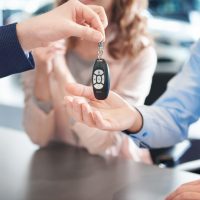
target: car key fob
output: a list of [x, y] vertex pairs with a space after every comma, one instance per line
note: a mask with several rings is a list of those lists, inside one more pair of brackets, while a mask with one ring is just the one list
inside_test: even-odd
[[105, 60], [100, 58], [99, 60], [99, 58], [97, 59], [96, 60], [93, 68], [92, 79], [93, 90], [95, 98], [99, 100], [103, 100], [106, 99], [109, 93], [110, 87], [110, 80], [109, 67]]

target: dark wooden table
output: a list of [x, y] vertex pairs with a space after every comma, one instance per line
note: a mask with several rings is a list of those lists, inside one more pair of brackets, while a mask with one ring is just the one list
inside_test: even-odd
[[179, 185], [188, 181], [199, 179], [199, 175], [167, 169], [161, 169], [155, 166], [151, 166], [142, 164], [115, 159], [111, 160], [106, 160], [100, 157], [89, 155], [86, 151], [64, 145], [59, 144], [50, 145], [49, 147], [40, 149], [36, 146], [32, 144], [24, 134], [4, 129], [0, 129], [0, 199], [3, 200], [157, 200], [164, 199], [168, 193], [175, 189]]

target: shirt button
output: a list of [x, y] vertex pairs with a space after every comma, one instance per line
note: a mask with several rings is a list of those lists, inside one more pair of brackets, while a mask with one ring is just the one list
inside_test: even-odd
[[145, 132], [141, 135], [144, 137], [145, 137], [149, 134], [146, 132]]

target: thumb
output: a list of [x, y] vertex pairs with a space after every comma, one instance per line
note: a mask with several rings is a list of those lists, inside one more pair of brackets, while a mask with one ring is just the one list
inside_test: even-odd
[[90, 100], [95, 100], [95, 99], [92, 88], [88, 86], [80, 85], [82, 84], [72, 83], [68, 83], [66, 87], [66, 90], [70, 93], [75, 96], [79, 96], [84, 97]]
[[72, 25], [71, 31], [72, 29], [71, 34], [72, 36], [79, 37], [86, 40], [94, 42], [100, 42], [105, 39], [104, 38], [103, 34], [101, 32], [94, 29], [86, 25], [82, 25], [75, 23]]

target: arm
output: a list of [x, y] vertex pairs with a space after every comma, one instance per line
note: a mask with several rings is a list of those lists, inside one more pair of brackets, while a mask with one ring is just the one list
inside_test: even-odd
[[[69, 136], [70, 134], [74, 135], [75, 134], [79, 137], [77, 137], [79, 145], [87, 149], [90, 153], [95, 154], [102, 154], [103, 150], [104, 150], [109, 146], [116, 140], [111, 140], [112, 137], [114, 139], [114, 136], [108, 135], [108, 137], [104, 137], [107, 136], [106, 131], [99, 130], [97, 129], [91, 128], [83, 124], [76, 121], [74, 123], [68, 124], [67, 123], [68, 120], [71, 120], [71, 115], [67, 114], [65, 110], [62, 107], [59, 111], [60, 122], [62, 121], [63, 126], [67, 126], [69, 127], [65, 129], [65, 133], [64, 141], [69, 143], [72, 144], [71, 138], [74, 136], [70, 137]], [[75, 82], [77, 82], [69, 70], [67, 66], [66, 60], [62, 57], [58, 56], [54, 61], [54, 66], [55, 64], [54, 71], [56, 76], [56, 80], [58, 81], [59, 88], [62, 92], [63, 95], [61, 100], [56, 100], [54, 101], [58, 102], [63, 100], [63, 96], [66, 95], [65, 85], [69, 82], [77, 83]], [[70, 127], [72, 128], [69, 132], [68, 128]], [[102, 137], [104, 138], [102, 141]], [[61, 90], [64, 89], [64, 91]], [[74, 141], [73, 144], [75, 144]]]
[[69, 1], [51, 11], [39, 16], [34, 17], [29, 19], [22, 22], [17, 25], [17, 34], [22, 47], [24, 50], [29, 51], [35, 48], [47, 46], [52, 42], [73, 36], [79, 37], [88, 40], [95, 42], [99, 42], [103, 40], [105, 35], [104, 28], [108, 25], [107, 18], [105, 12], [103, 8], [99, 6], [84, 5], [80, 1], [76, 0], [69, 0]]
[[[200, 95], [200, 78], [199, 80], [200, 72], [199, 64], [200, 62], [200, 41], [192, 50], [192, 54], [189, 60], [185, 65], [182, 70], [174, 79], [169, 82], [167, 90], [157, 102], [153, 106], [149, 107], [146, 106], [138, 108], [142, 114], [144, 120], [144, 124], [142, 130], [137, 134], [131, 135], [134, 139], [138, 141], [142, 141], [149, 146], [154, 147], [170, 146], [185, 139], [187, 136], [189, 127], [193, 122], [197, 121], [200, 115], [200, 105], [199, 101]], [[131, 128], [134, 130], [134, 127]]]
[[44, 48], [38, 48], [33, 51], [33, 55], [35, 59], [36, 65], [36, 69], [32, 72], [28, 72], [23, 75], [23, 83], [25, 95], [24, 123], [26, 131], [34, 143], [38, 144], [41, 146], [47, 145], [49, 141], [55, 138], [55, 119], [54, 102], [52, 96], [50, 85], [50, 79], [53, 69], [53, 64], [52, 60], [55, 56], [56, 53], [63, 54], [65, 53], [65, 47], [61, 41]]
[[47, 145], [50, 141], [55, 139], [62, 140], [63, 130], [67, 133], [69, 143], [74, 144], [73, 137], [69, 137], [70, 134], [67, 117], [63, 107], [63, 96], [67, 93], [64, 91], [64, 87], [68, 81], [71, 82], [76, 82], [68, 69], [65, 60], [64, 55], [66, 51], [66, 46], [64, 41], [59, 41], [45, 48], [38, 48], [33, 51], [33, 55], [35, 59], [36, 64], [36, 68], [34, 72], [27, 72], [24, 76], [23, 80], [25, 95], [25, 112], [24, 123], [26, 131], [34, 143], [38, 144], [41, 146]]
[[[128, 129], [132, 132], [131, 136], [139, 146], [148, 147], [155, 147], [170, 146], [186, 138], [189, 125], [197, 120], [200, 115], [200, 104], [199, 100], [200, 96], [200, 77], [199, 79], [200, 69], [199, 65], [200, 61], [200, 41], [194, 48], [191, 56], [181, 72], [169, 83], [168, 88], [164, 95], [158, 100], [154, 106], [144, 106], [138, 107], [139, 111], [132, 107], [118, 95], [111, 91], [107, 100], [99, 102], [95, 99], [91, 88], [80, 85], [68, 85], [67, 88], [73, 95], [84, 96], [89, 100], [89, 104], [86, 102], [78, 105], [83, 116], [90, 112], [90, 120], [93, 122], [89, 124], [87, 121], [83, 120], [83, 122], [93, 127], [96, 127], [105, 130], [124, 130]], [[72, 96], [66, 98], [66, 105], [70, 113], [72, 108], [77, 107]], [[83, 109], [85, 106], [89, 107], [86, 111]], [[141, 129], [143, 129], [139, 132], [136, 132]], [[143, 128], [142, 123], [144, 123]]]
[[[35, 94], [34, 95], [35, 81], [35, 71], [31, 71], [23, 74], [23, 84], [25, 95], [25, 99], [24, 118], [23, 122], [24, 124], [26, 133], [27, 133], [32, 141], [36, 144], [43, 146], [48, 145], [49, 141], [53, 139], [55, 132], [55, 116], [54, 110], [51, 109], [47, 112], [46, 113], [42, 107], [43, 106], [39, 106], [38, 100]], [[48, 96], [43, 95], [43, 96], [38, 93], [38, 98], [46, 98], [46, 102], [48, 97]], [[45, 102], [41, 100], [40, 100], [40, 102]]]
[[28, 59], [23, 50], [19, 42], [16, 31], [16, 24], [13, 24], [1, 27], [0, 28], [0, 78], [16, 73], [17, 73], [32, 69], [34, 68], [34, 63], [31, 55], [29, 55], [29, 59]]
[[44, 14], [24, 21], [16, 25], [16, 24], [0, 27], [0, 77], [2, 77], [32, 69], [34, 66], [33, 60], [30, 54], [30, 59], [27, 58], [24, 51], [30, 51], [35, 48], [40, 47], [48, 46], [52, 42], [65, 38], [73, 36], [80, 37], [84, 39], [89, 40], [96, 42], [101, 41], [105, 39], [105, 34], [104, 29], [108, 24], [106, 15], [104, 10], [102, 7], [89, 5], [88, 7], [77, 0], [71, 0], [66, 3], [56, 8], [51, 11]]

